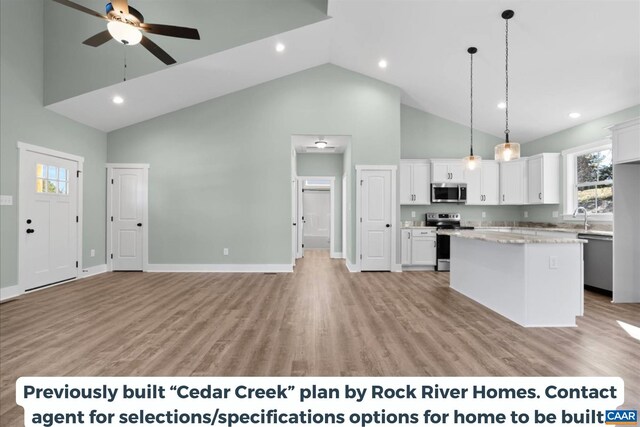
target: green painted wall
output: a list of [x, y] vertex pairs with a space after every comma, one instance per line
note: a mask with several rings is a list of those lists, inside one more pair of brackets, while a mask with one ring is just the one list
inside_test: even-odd
[[[521, 146], [521, 151], [523, 156], [529, 156], [540, 153], [547, 152], [560, 152], [567, 149], [587, 144], [610, 137], [611, 133], [606, 128], [621, 122], [640, 116], [640, 105], [629, 108], [585, 123], [544, 137], [527, 143]], [[521, 211], [528, 211], [530, 221], [553, 222], [562, 221], [563, 205], [545, 205], [543, 206], [524, 206]], [[552, 214], [555, 210], [559, 212], [558, 218], [553, 218]], [[563, 176], [563, 166], [561, 165], [561, 176]]]
[[[199, 58], [327, 19], [327, 0], [182, 0], [175, 2], [152, 0], [136, 0], [131, 2], [144, 16], [146, 22], [193, 27], [199, 30], [201, 40], [196, 41], [153, 35], [148, 36], [181, 63]], [[121, 82], [123, 77], [124, 46], [113, 40], [97, 48], [83, 45], [81, 41], [106, 29], [105, 21], [77, 11], [48, 0], [44, 0], [46, 18], [44, 22], [45, 36], [45, 104], [48, 105], [74, 96]], [[139, 45], [127, 48], [127, 72], [129, 80], [167, 67]], [[107, 0], [85, 0], [78, 3], [103, 13]]]
[[[108, 137], [108, 161], [113, 162], [142, 162], [151, 164], [149, 179], [150, 263], [202, 263], [289, 264], [291, 260], [291, 202], [290, 179], [291, 174], [290, 143], [292, 134], [336, 134], [353, 136], [348, 167], [352, 172], [355, 164], [398, 164], [400, 156], [400, 92], [398, 88], [332, 65], [324, 65], [250, 88], [110, 133]], [[355, 227], [352, 227], [349, 252], [353, 261]], [[355, 189], [351, 180], [351, 204], [355, 206]], [[229, 248], [230, 256], [223, 256], [223, 247]]]
[[[0, 287], [17, 286], [17, 250], [18, 232], [23, 229], [18, 223], [18, 152], [16, 145], [18, 141], [46, 147], [85, 157], [84, 192], [84, 236], [83, 249], [84, 267], [105, 264], [105, 191], [106, 134], [72, 121], [47, 110], [43, 106], [43, 0], [1, 0], [0, 5], [0, 90], [2, 94], [0, 108], [0, 139], [1, 167], [0, 194], [14, 196], [14, 205], [0, 207], [0, 228], [1, 232], [0, 249]], [[90, 258], [90, 249], [96, 249], [96, 257]]]
[[336, 252], [342, 252], [342, 182], [344, 157], [343, 154], [297, 154], [297, 170], [298, 176], [327, 176], [335, 178], [335, 187], [334, 224], [335, 223], [333, 241]]
[[[406, 159], [457, 158], [463, 159], [469, 153], [469, 127], [402, 104], [401, 109], [401, 130], [402, 134], [401, 157]], [[460, 212], [464, 221], [517, 221], [521, 219], [522, 213], [520, 208], [516, 206], [475, 206], [440, 204], [423, 206], [401, 206], [401, 220], [410, 220], [423, 221], [425, 212]], [[479, 155], [483, 158], [494, 159], [494, 146], [502, 141], [497, 137], [478, 131], [474, 131], [474, 153]], [[414, 218], [411, 213], [416, 213]], [[486, 216], [482, 217], [483, 211]]]

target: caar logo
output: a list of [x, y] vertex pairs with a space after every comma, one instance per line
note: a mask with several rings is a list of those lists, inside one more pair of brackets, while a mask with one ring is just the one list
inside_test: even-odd
[[637, 417], [637, 410], [609, 410], [605, 412], [605, 424], [612, 425], [636, 425], [638, 420]]

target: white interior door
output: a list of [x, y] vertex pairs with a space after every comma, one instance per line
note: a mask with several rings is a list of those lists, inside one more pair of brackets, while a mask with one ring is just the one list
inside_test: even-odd
[[21, 198], [20, 238], [23, 239], [21, 255], [21, 277], [23, 289], [27, 290], [70, 279], [77, 277], [78, 267], [78, 242], [77, 238], [78, 228], [78, 162], [29, 151], [25, 151], [21, 156], [20, 183], [22, 189]]
[[143, 227], [148, 225], [143, 224], [144, 212], [147, 204], [143, 169], [114, 168], [112, 172], [112, 204], [111, 208], [112, 228], [112, 269], [123, 271], [143, 271]]
[[304, 185], [304, 180], [299, 178], [297, 184], [297, 213], [298, 217], [297, 226], [297, 254], [296, 256], [298, 259], [304, 257], [304, 248], [303, 239], [305, 222], [303, 204], [303, 194], [302, 189]]
[[361, 229], [361, 248], [362, 252], [361, 271], [391, 271], [391, 212], [392, 208], [391, 197], [391, 170], [363, 170], [361, 174], [362, 185], [361, 194], [361, 216], [362, 220]]
[[303, 208], [305, 216], [303, 241], [305, 249], [330, 249], [331, 205], [331, 192], [327, 190], [304, 189], [303, 194]]

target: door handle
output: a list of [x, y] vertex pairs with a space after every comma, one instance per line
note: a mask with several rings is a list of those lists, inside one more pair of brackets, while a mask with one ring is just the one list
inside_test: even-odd
[[390, 224], [386, 224], [386, 227], [389, 228], [392, 226]]
[[28, 228], [27, 230], [26, 228], [26, 233], [29, 234], [31, 234], [35, 232], [35, 230], [30, 228]]
[[142, 227], [142, 223], [137, 223], [138, 228], [139, 227]]

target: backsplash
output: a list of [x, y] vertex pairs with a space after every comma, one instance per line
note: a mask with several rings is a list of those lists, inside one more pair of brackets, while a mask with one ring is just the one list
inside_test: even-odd
[[[405, 205], [401, 206], [401, 215], [400, 217], [402, 221], [425, 221], [425, 213], [460, 213], [463, 221], [475, 221], [479, 222], [500, 221], [509, 221], [512, 223], [522, 220], [522, 210], [521, 206], [475, 206], [456, 204], [435, 204], [431, 205], [425, 205], [415, 206]], [[412, 212], [415, 212], [415, 217], [412, 217]], [[485, 217], [482, 216], [484, 211]]]

